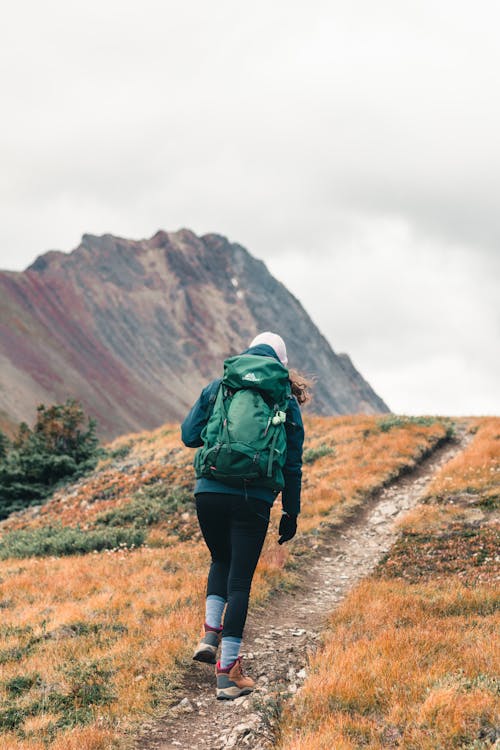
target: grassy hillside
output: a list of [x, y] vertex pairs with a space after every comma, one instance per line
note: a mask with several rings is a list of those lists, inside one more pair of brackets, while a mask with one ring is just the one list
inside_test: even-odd
[[[103, 750], [124, 745], [140, 721], [174, 695], [181, 672], [189, 667], [191, 653], [203, 616], [203, 601], [208, 555], [199, 537], [191, 494], [193, 452], [180, 446], [177, 426], [168, 426], [153, 432], [120, 438], [109, 447], [109, 457], [99, 465], [93, 475], [58, 493], [45, 505], [6, 520], [0, 527], [1, 624], [0, 629], [0, 728], [4, 750], [72, 750]], [[280, 509], [276, 507], [252, 591], [253, 602], [262, 600], [278, 587], [293, 584], [293, 562], [309, 549], [322, 524], [338, 524], [379, 487], [413, 465], [453, 429], [449, 419], [389, 417], [308, 418], [300, 536], [289, 545], [277, 546], [276, 522]]]
[[354, 750], [361, 747], [376, 750], [393, 747], [408, 750], [485, 750], [496, 745], [500, 715], [499, 687], [500, 661], [498, 639], [500, 594], [498, 590], [500, 470], [500, 419], [475, 420], [471, 428], [477, 431], [472, 444], [436, 475], [422, 504], [404, 517], [401, 523], [402, 536], [371, 578], [362, 582], [331, 617], [329, 630], [324, 634], [323, 645], [311, 662], [311, 673], [301, 692], [283, 716], [280, 748], [288, 750]]

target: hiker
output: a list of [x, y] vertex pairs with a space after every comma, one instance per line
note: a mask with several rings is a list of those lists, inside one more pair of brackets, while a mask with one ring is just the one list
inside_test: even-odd
[[[224, 361], [224, 378], [216, 380], [206, 386], [182, 424], [182, 440], [187, 447], [200, 447], [195, 457], [196, 483], [194, 492], [198, 519], [203, 536], [211, 555], [211, 564], [208, 576], [205, 616], [201, 640], [193, 655], [194, 660], [216, 664], [217, 699], [233, 699], [251, 692], [256, 683], [242, 671], [240, 651], [253, 575], [262, 549], [268, 526], [271, 507], [278, 494], [282, 492], [282, 514], [279, 526], [279, 544], [290, 541], [296, 533], [300, 502], [304, 430], [299, 405], [308, 399], [306, 379], [289, 373], [286, 347], [282, 338], [275, 333], [265, 332], [255, 337], [244, 353]], [[242, 431], [245, 447], [238, 441], [238, 427]], [[216, 657], [219, 644], [221, 649], [219, 662]]]

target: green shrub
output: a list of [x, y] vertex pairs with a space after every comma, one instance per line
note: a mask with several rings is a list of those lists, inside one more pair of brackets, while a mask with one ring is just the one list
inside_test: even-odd
[[0, 624], [0, 636], [8, 637], [13, 636], [32, 635], [33, 631], [33, 627], [30, 625], [22, 625]]
[[12, 678], [5, 683], [5, 687], [8, 693], [13, 696], [18, 696], [25, 692], [29, 691], [34, 685], [40, 684], [41, 678], [37, 672], [31, 675], [18, 675]]
[[169, 518], [172, 513], [193, 502], [192, 494], [181, 491], [169, 489], [165, 484], [158, 482], [153, 485], [146, 485], [137, 493], [132, 500], [123, 506], [106, 511], [96, 516], [95, 522], [96, 526], [119, 527], [132, 525], [137, 528], [143, 528], [160, 522]]
[[47, 711], [61, 714], [57, 720], [57, 727], [64, 728], [88, 723], [95, 719], [95, 706], [102, 705], [108, 705], [117, 699], [111, 679], [115, 671], [107, 666], [106, 662], [91, 661], [77, 662], [73, 660], [69, 665], [65, 664], [60, 668], [68, 685], [66, 692], [52, 691], [40, 701], [33, 703], [29, 708], [29, 713], [33, 715]]
[[381, 432], [387, 432], [394, 428], [399, 428], [404, 427], [410, 424], [416, 424], [426, 426], [430, 426], [438, 420], [432, 417], [414, 417], [392, 414], [377, 420], [377, 426]]
[[0, 729], [7, 730], [12, 730], [17, 728], [23, 722], [27, 715], [26, 709], [15, 706], [9, 706], [0, 710]]
[[10, 442], [5, 434], [1, 431], [0, 432], [0, 460], [3, 460], [6, 456], [10, 447]]
[[13, 661], [20, 661], [26, 653], [25, 649], [17, 647], [13, 647], [9, 648], [0, 650], [0, 665]]
[[129, 631], [128, 630], [127, 626], [121, 623], [92, 622], [82, 621], [74, 621], [66, 625], [60, 626], [63, 628], [69, 630], [76, 636], [97, 636], [101, 633], [120, 635]]
[[394, 428], [402, 428], [411, 425], [431, 426], [437, 423], [444, 424], [446, 431], [446, 437], [451, 438], [455, 436], [455, 424], [450, 418], [442, 418], [431, 416], [412, 416], [391, 414], [377, 420], [376, 424], [378, 429], [383, 432], [387, 432]]
[[16, 699], [23, 699], [23, 694], [33, 687], [44, 688], [43, 682], [38, 674], [26, 677], [20, 676], [13, 678], [5, 684], [11, 698], [0, 708], [0, 730], [19, 730], [25, 719], [31, 716], [41, 715], [47, 712], [59, 714], [54, 726], [61, 729], [91, 722], [95, 719], [95, 706], [108, 705], [117, 699], [112, 679], [116, 670], [110, 668], [107, 660], [78, 662], [73, 658], [69, 664], [61, 665], [60, 670], [64, 675], [67, 688], [62, 692], [56, 689], [45, 690], [31, 703], [23, 702], [20, 706], [16, 704]]
[[47, 526], [34, 529], [16, 530], [5, 533], [0, 542], [0, 559], [13, 558], [22, 558], [40, 556], [82, 554], [90, 552], [121, 547], [137, 547], [144, 543], [145, 535], [141, 529], [106, 528], [102, 529], [84, 530], [79, 527], [65, 527], [60, 524], [52, 526]]
[[309, 464], [313, 463], [320, 458], [326, 455], [334, 455], [336, 450], [332, 447], [325, 444], [322, 444], [315, 449], [311, 448], [304, 451], [303, 458], [303, 463]]
[[21, 423], [16, 438], [10, 443], [0, 432], [0, 519], [5, 518], [11, 513], [33, 504], [42, 502], [57, 487], [71, 479], [76, 479], [95, 467], [101, 451], [98, 446], [95, 421], [90, 419], [85, 428], [85, 415], [80, 405], [74, 399], [68, 399], [64, 405], [54, 405], [47, 408], [43, 405], [38, 405], [36, 422], [32, 430], [26, 423]]
[[76, 662], [65, 665], [61, 670], [69, 684], [68, 692], [63, 698], [63, 704], [70, 708], [77, 704], [82, 707], [89, 706], [110, 704], [115, 698], [111, 678], [116, 671], [107, 666], [105, 661], [88, 661], [84, 662]]
[[105, 455], [110, 458], [116, 460], [122, 459], [126, 458], [129, 454], [133, 446], [133, 441], [130, 441], [112, 450], [106, 450]]

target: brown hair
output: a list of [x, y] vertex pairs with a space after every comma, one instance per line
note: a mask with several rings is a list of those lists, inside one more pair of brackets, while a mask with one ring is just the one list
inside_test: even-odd
[[295, 370], [291, 369], [289, 372], [292, 394], [296, 397], [299, 404], [301, 405], [311, 399], [311, 390], [313, 383], [313, 381]]

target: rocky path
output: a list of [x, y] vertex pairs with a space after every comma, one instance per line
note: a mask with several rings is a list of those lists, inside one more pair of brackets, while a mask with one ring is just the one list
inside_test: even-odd
[[314, 649], [328, 615], [358, 581], [369, 573], [397, 538], [393, 522], [417, 503], [434, 474], [447, 462], [463, 449], [471, 437], [462, 431], [454, 441], [439, 448], [413, 471], [397, 480], [377, 494], [357, 512], [356, 516], [342, 526], [325, 531], [319, 539], [296, 588], [290, 593], [282, 593], [272, 597], [265, 609], [251, 611], [247, 623], [243, 650], [245, 671], [257, 680], [257, 688], [252, 694], [233, 701], [216, 701], [215, 696], [214, 667], [193, 662], [179, 694], [180, 700], [157, 724], [146, 724], [136, 743], [136, 750], [222, 750], [226, 748], [248, 748], [262, 750], [273, 747], [272, 728], [278, 696], [290, 696], [297, 692], [306, 676], [308, 652]]

